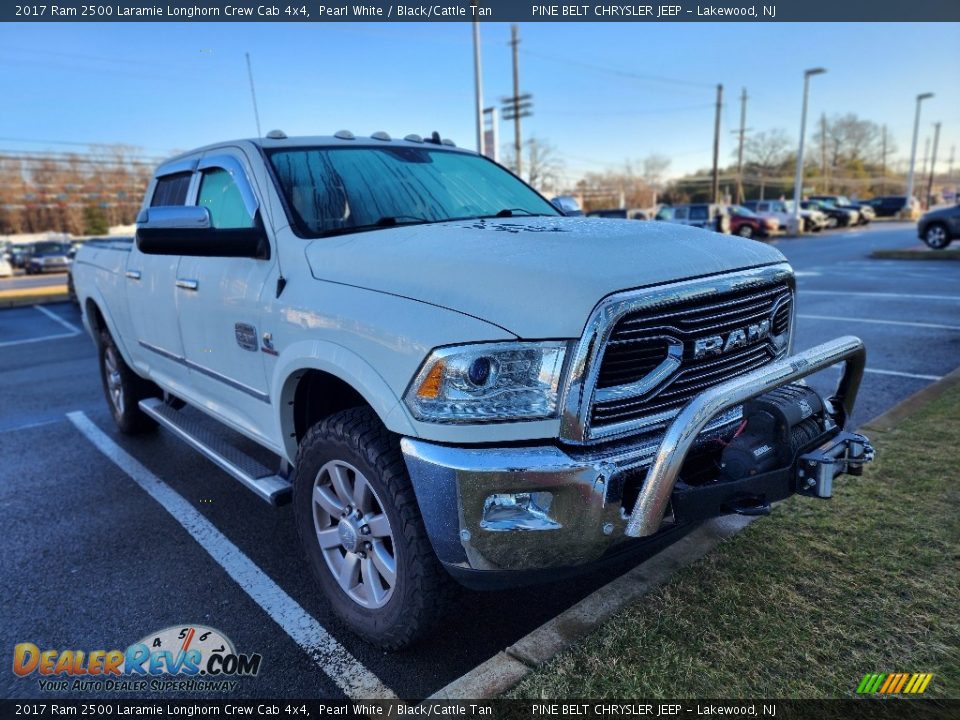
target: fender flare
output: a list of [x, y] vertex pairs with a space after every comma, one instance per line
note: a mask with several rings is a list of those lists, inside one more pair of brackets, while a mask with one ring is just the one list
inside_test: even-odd
[[99, 347], [99, 338], [92, 321], [88, 314], [88, 303], [93, 303], [100, 313], [106, 329], [117, 346], [125, 363], [131, 368], [135, 367], [132, 356], [122, 335], [118, 330], [108, 304], [100, 292], [100, 288], [95, 285], [85, 297], [80, 296], [80, 303], [83, 324], [96, 346]]
[[289, 459], [294, 460], [297, 452], [297, 442], [294, 434], [293, 413], [289, 411], [301, 372], [309, 370], [317, 370], [330, 374], [347, 384], [363, 397], [387, 428], [395, 433], [414, 437], [418, 435], [402, 407], [402, 401], [382, 376], [363, 358], [346, 347], [328, 341], [318, 340], [305, 340], [291, 344], [282, 352], [274, 369], [271, 385], [271, 397], [275, 399], [275, 436], [281, 438]]

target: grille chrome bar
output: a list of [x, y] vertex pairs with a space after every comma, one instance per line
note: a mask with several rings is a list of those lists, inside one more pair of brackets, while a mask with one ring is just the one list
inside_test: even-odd
[[[695, 323], [697, 314], [724, 312], [725, 307], [733, 314], [732, 322], [737, 324], [736, 315], [743, 312], [742, 303], [758, 296], [775, 306], [778, 294], [792, 297], [795, 284], [790, 266], [786, 262], [767, 266], [614, 294], [600, 302], [591, 315], [582, 337], [571, 358], [568, 377], [561, 403], [561, 439], [566, 443], [584, 445], [630, 435], [642, 430], [653, 422], [662, 424], [680, 410], [676, 407], [658, 413], [656, 409], [644, 410], [643, 416], [604, 425], [592, 424], [592, 404], [598, 397], [609, 398], [613, 393], [606, 393], [624, 387], [598, 388], [602, 357], [620, 322], [630, 319], [632, 328], [645, 320], [640, 317], [627, 317], [643, 313], [655, 317], [644, 339], [668, 326], [663, 332], [673, 334], [664, 317], [675, 317], [681, 328], [671, 328], [678, 334], [684, 334], [684, 314]], [[729, 298], [731, 293], [748, 293], [736, 298]], [[792, 318], [793, 306], [791, 301], [789, 310]], [[627, 341], [617, 347], [629, 347]], [[690, 303], [691, 307], [676, 307]]]

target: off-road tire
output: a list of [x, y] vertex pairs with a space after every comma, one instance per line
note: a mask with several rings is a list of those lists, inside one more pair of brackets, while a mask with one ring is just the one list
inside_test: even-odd
[[[369, 408], [353, 408], [333, 414], [310, 428], [299, 444], [293, 490], [293, 508], [298, 532], [312, 571], [335, 613], [357, 634], [374, 645], [389, 650], [403, 649], [422, 638], [449, 609], [458, 587], [439, 562], [430, 543], [396, 436], [388, 431]], [[374, 491], [390, 523], [396, 564], [396, 581], [385, 605], [376, 609], [362, 607], [345, 592], [334, 576], [321, 550], [314, 521], [314, 484], [323, 467], [332, 461], [347, 463], [361, 472]]]
[[[139, 401], [157, 394], [157, 389], [153, 384], [137, 375], [126, 363], [108, 331], [104, 329], [100, 332], [98, 345], [100, 373], [106, 401], [109, 408], [118, 427], [124, 434], [135, 435], [150, 431], [156, 428], [156, 422], [139, 409]], [[116, 395], [117, 389], [121, 393], [119, 402]]]

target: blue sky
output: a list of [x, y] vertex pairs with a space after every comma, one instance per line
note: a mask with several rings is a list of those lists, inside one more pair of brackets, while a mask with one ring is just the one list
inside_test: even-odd
[[[435, 130], [465, 146], [474, 146], [472, 45], [470, 24], [66, 23], [0, 25], [0, 150], [83, 150], [63, 143], [128, 143], [156, 156], [222, 139], [256, 134], [243, 53], [251, 52], [263, 131], [278, 127], [292, 134], [329, 134], [343, 127], [364, 135], [381, 128], [394, 135]], [[942, 121], [939, 156], [945, 169], [951, 146], [960, 142], [960, 26], [953, 24], [530, 23], [521, 25], [521, 89], [534, 95], [534, 116], [524, 122], [524, 131], [554, 144], [572, 178], [585, 171], [612, 169], [656, 151], [672, 158], [671, 175], [710, 166], [715, 84], [724, 83], [721, 161], [732, 158], [741, 87], [749, 92], [748, 126], [758, 131], [781, 127], [793, 137], [798, 135], [803, 69], [823, 65], [830, 72], [811, 81], [810, 118], [848, 112], [887, 125], [902, 158], [908, 156], [916, 93], [932, 90], [937, 96], [924, 104], [918, 154], [935, 121]], [[492, 23], [481, 26], [485, 104], [496, 104], [511, 91], [509, 25]], [[502, 138], [512, 137], [512, 126], [502, 126]]]

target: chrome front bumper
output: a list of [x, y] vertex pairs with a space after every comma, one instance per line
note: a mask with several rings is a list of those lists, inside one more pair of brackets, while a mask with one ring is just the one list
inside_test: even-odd
[[[865, 348], [859, 339], [848, 335], [783, 359], [710, 388], [686, 405], [661, 435], [606, 450], [566, 449], [557, 446], [488, 448], [451, 447], [405, 437], [400, 442], [427, 528], [439, 559], [447, 565], [476, 570], [524, 570], [578, 565], [599, 558], [614, 544], [630, 537], [648, 537], [660, 531], [683, 462], [694, 447], [710, 440], [739, 419], [739, 407], [747, 400], [842, 362], [845, 366], [834, 397], [829, 399], [831, 412], [841, 429], [853, 408], [865, 365]], [[548, 520], [539, 523], [534, 513], [530, 522], [515, 524], [490, 522], [489, 512], [492, 497], [520, 494], [549, 498]], [[622, 511], [621, 498], [622, 478], [630, 472], [648, 470], [630, 515]]]

